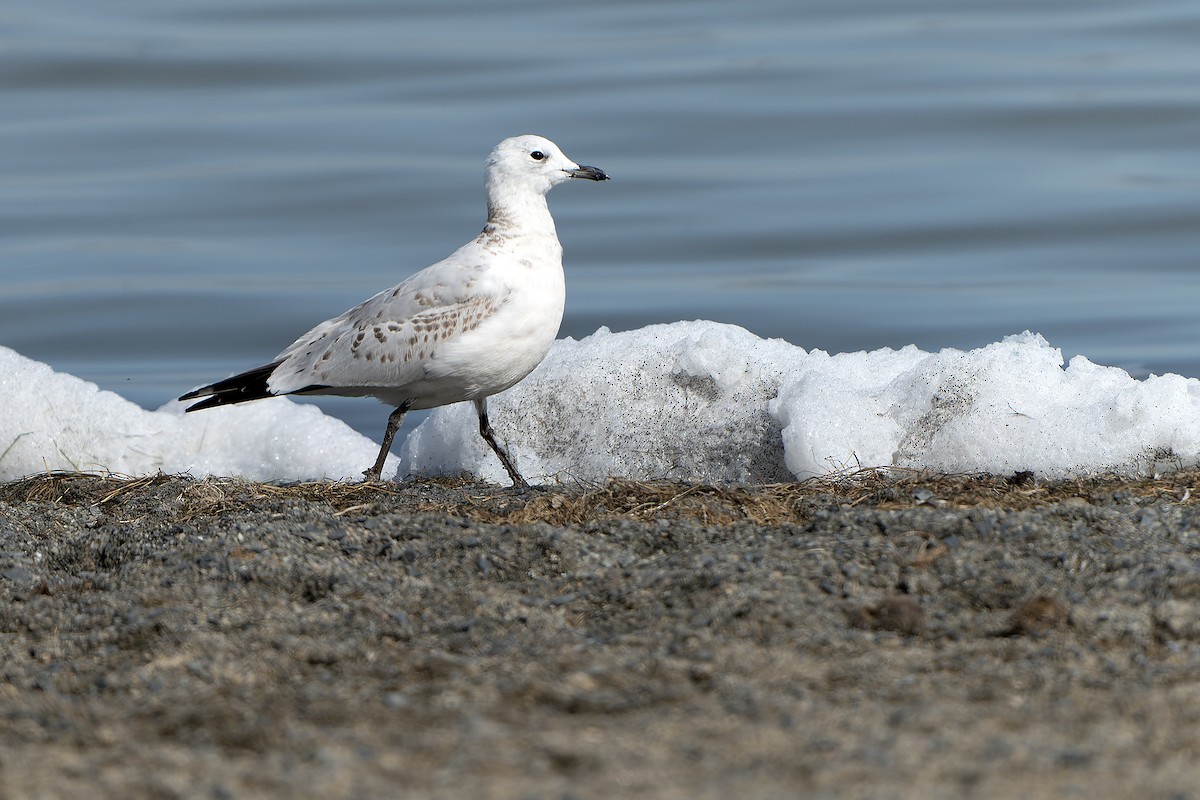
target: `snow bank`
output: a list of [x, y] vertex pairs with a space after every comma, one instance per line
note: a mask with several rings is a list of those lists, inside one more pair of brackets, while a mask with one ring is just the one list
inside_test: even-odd
[[184, 404], [173, 401], [158, 411], [147, 411], [117, 395], [0, 346], [0, 402], [5, 410], [0, 415], [0, 481], [51, 470], [75, 470], [134, 475], [162, 472], [201, 475], [235, 475], [262, 481], [326, 478], [357, 479], [378, 454], [378, 445], [312, 406], [300, 405], [283, 398], [183, 415]]
[[[1024, 333], [975, 350], [926, 353], [913, 347], [831, 355], [757, 337], [739, 327], [708, 322], [682, 322], [615, 334], [603, 329], [581, 341], [560, 340], [532, 376], [489, 402], [493, 425], [530, 481], [599, 481], [611, 477], [729, 483], [786, 481], [848, 468], [891, 465], [949, 472], [980, 471], [1004, 474], [1027, 469], [1049, 478], [1112, 472], [1132, 475], [1200, 463], [1200, 380], [1172, 375], [1136, 380], [1123, 371], [1077, 357], [1064, 367], [1062, 353], [1036, 334]], [[185, 415], [176, 401], [150, 412], [96, 386], [0, 347], [0, 480], [61, 468], [139, 475], [155, 472], [236, 475], [258, 480], [357, 479], [378, 453], [376, 444], [311, 406], [276, 399]], [[436, 410], [405, 441], [384, 474], [427, 475], [469, 473], [507, 484], [505, 471], [478, 435], [473, 407], [461, 404]]]

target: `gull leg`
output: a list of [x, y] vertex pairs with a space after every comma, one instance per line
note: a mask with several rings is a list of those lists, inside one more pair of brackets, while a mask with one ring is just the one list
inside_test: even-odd
[[381, 472], [391, 448], [394, 437], [406, 413], [411, 406], [411, 402], [406, 402], [393, 411], [389, 416], [380, 452], [374, 465], [363, 473], [367, 481], [376, 481], [380, 479]]
[[487, 414], [486, 398], [481, 398], [474, 401], [479, 419], [479, 426], [480, 434], [500, 459], [507, 471], [513, 483], [513, 487], [522, 490], [526, 490], [530, 488], [526, 480], [522, 477], [510, 456], [498, 442], [491, 427]]

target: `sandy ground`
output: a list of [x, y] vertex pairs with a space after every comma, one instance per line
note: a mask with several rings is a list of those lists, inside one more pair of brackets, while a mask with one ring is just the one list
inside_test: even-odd
[[435, 797], [440, 798], [1185, 798], [1200, 797], [1200, 510], [1192, 496], [1197, 473], [1179, 473], [1167, 480], [1042, 486], [1034, 479], [856, 476], [819, 484], [726, 490], [655, 483], [539, 490], [520, 497], [498, 487], [451, 481], [368, 486], [311, 485], [287, 487], [169, 477], [131, 481], [55, 475], [0, 486], [0, 796], [7, 798]]

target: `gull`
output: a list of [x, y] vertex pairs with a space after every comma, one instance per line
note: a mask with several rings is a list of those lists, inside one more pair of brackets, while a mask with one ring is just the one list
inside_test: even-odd
[[374, 397], [395, 408], [389, 416], [377, 461], [363, 473], [367, 480], [378, 481], [394, 437], [407, 411], [472, 400], [482, 437], [501, 460], [516, 489], [529, 488], [509, 454], [496, 438], [487, 415], [487, 398], [520, 382], [543, 360], [558, 332], [564, 310], [565, 288], [561, 247], [545, 195], [554, 186], [572, 179], [608, 180], [604, 171], [572, 162], [550, 139], [524, 134], [505, 139], [492, 150], [486, 163], [487, 222], [479, 235], [447, 257], [334, 318], [316, 325], [269, 363], [181, 395], [180, 401], [204, 398], [187, 408], [187, 412], [281, 395], [329, 395]]

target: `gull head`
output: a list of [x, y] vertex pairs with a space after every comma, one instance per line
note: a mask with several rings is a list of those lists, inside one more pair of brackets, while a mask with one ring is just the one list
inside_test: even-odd
[[496, 146], [488, 157], [486, 171], [486, 181], [489, 197], [496, 197], [500, 195], [530, 192], [543, 195], [556, 185], [574, 178], [582, 178], [597, 181], [608, 180], [608, 176], [598, 168], [580, 165], [570, 159], [551, 140], [535, 135], [523, 135], [505, 139]]

